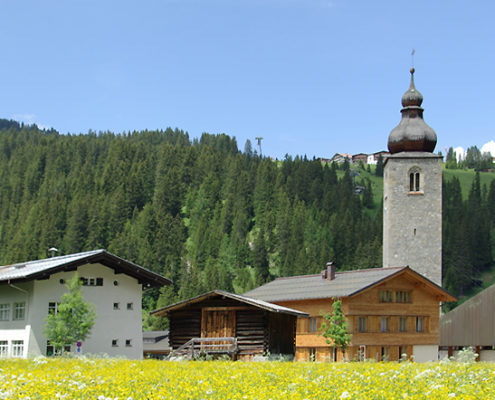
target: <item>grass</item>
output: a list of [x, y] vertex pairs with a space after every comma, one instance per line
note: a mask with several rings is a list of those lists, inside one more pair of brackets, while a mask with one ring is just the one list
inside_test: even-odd
[[[444, 180], [449, 181], [454, 177], [458, 178], [460, 183], [463, 199], [466, 200], [468, 196], [470, 190], [475, 176], [475, 171], [472, 169], [447, 169], [443, 168], [443, 174]], [[488, 189], [491, 182], [495, 177], [495, 172], [480, 172], [480, 180], [481, 186], [486, 185], [487, 189]]]

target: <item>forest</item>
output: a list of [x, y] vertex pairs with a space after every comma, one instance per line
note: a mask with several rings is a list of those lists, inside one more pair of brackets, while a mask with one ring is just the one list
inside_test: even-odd
[[[178, 129], [116, 133], [108, 132], [68, 135], [0, 119], [0, 265], [48, 257], [48, 248], [55, 246], [61, 255], [102, 248], [165, 276], [173, 281], [173, 285], [157, 290], [146, 290], [143, 302], [144, 309], [149, 310], [217, 288], [241, 293], [276, 277], [320, 272], [328, 261], [333, 261], [340, 270], [380, 267], [382, 232], [381, 192], [373, 189], [381, 171], [360, 166], [330, 164], [300, 156], [276, 160], [258, 155], [248, 140], [241, 151], [235, 139], [224, 134], [203, 134], [199, 139], [191, 139], [187, 133]], [[480, 284], [481, 274], [492, 269], [495, 234], [495, 180], [481, 185], [480, 172], [474, 173], [467, 198], [463, 198], [459, 181], [455, 176], [443, 182], [443, 286], [454, 295], [462, 295]], [[157, 328], [157, 321], [146, 317], [146, 328]]]

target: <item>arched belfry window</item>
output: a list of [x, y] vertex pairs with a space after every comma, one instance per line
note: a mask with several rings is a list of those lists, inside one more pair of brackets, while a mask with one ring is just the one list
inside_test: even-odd
[[420, 192], [421, 190], [421, 174], [419, 169], [415, 167], [409, 171], [409, 191], [412, 192]]

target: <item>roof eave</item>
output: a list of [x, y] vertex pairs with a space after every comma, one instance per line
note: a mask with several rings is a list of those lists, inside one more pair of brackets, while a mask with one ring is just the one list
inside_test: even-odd
[[51, 274], [63, 271], [71, 271], [75, 270], [82, 265], [100, 262], [104, 265], [115, 270], [121, 269], [123, 273], [133, 277], [142, 283], [150, 287], [158, 288], [166, 285], [170, 285], [172, 281], [160, 275], [131, 262], [117, 256], [104, 250], [100, 250], [87, 256], [40, 271], [27, 275], [16, 278], [1, 281], [0, 284], [4, 284], [25, 282], [38, 279], [48, 279]]
[[384, 282], [400, 275], [404, 273], [411, 273], [417, 278], [421, 280], [432, 289], [438, 293], [440, 301], [447, 302], [457, 301], [457, 298], [456, 298], [444, 289], [424, 276], [415, 271], [408, 266], [405, 266], [394, 273], [383, 278], [377, 281], [350, 294], [348, 297], [355, 297], [363, 292], [368, 290], [379, 285]]
[[212, 290], [212, 291], [190, 298], [150, 312], [149, 315], [163, 316], [167, 316], [169, 312], [179, 309], [189, 304], [193, 304], [215, 295], [224, 296], [237, 301], [242, 302], [267, 311], [277, 313], [282, 313], [296, 316], [307, 317], [309, 316], [309, 314], [296, 310], [282, 310], [274, 308], [271, 308], [257, 302], [256, 299], [219, 290]]

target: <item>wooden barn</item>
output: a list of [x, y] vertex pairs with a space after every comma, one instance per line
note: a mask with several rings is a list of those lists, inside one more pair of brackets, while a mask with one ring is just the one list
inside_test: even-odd
[[308, 314], [296, 310], [235, 294], [218, 290], [214, 290], [196, 297], [153, 311], [151, 315], [168, 317], [170, 323], [169, 344], [175, 355], [192, 355], [200, 353], [219, 354], [228, 354], [237, 359], [249, 359], [256, 355], [273, 354], [295, 355], [295, 340], [297, 319], [308, 317]]
[[336, 351], [326, 343], [319, 330], [323, 321], [322, 313], [331, 312], [333, 298], [342, 299], [342, 309], [345, 315], [352, 338], [346, 357], [353, 360], [375, 359], [379, 361], [398, 361], [404, 353], [418, 361], [438, 360], [440, 303], [457, 300], [440, 287], [408, 267], [379, 268], [336, 272], [334, 264], [329, 263], [326, 270], [319, 274], [280, 278], [247, 292], [244, 296], [275, 303], [285, 307], [290, 307], [308, 313], [310, 318], [298, 318], [296, 336], [296, 360], [338, 361], [344, 359], [341, 351]]

